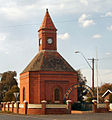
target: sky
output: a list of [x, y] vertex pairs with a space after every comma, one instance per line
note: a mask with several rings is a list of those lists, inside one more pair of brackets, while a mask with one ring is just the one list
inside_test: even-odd
[[[111, 63], [112, 59], [112, 0], [0, 0], [0, 73], [8, 71], [17, 71], [18, 75], [18, 84], [19, 82], [19, 75], [34, 57], [38, 52], [38, 43], [39, 45], [38, 36], [38, 31], [42, 22], [47, 7], [51, 17], [57, 29], [58, 29], [57, 34], [57, 45], [58, 51], [69, 63], [72, 67], [76, 70], [80, 69], [83, 75], [88, 80], [87, 84], [91, 86], [91, 70], [86, 62], [80, 53], [81, 53], [84, 55], [87, 60], [93, 58], [97, 59], [99, 60], [94, 62], [98, 64], [98, 84], [101, 85], [105, 83], [112, 83], [112, 67]], [[97, 77], [95, 73], [95, 84], [96, 86]], [[76, 54], [75, 51], [80, 51], [79, 54]], [[91, 61], [88, 61], [90, 65], [91, 65]], [[95, 68], [95, 72], [96, 74], [96, 66]]]

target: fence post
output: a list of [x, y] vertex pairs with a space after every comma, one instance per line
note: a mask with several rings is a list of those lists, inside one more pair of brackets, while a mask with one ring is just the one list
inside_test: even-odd
[[46, 105], [47, 101], [43, 100], [42, 102], [41, 100], [42, 106], [42, 114], [46, 114]]
[[7, 111], [9, 111], [10, 103], [11, 102], [7, 102]]
[[110, 107], [109, 106], [109, 100], [105, 100], [106, 108], [109, 112]]
[[6, 102], [4, 102], [3, 105], [3, 111], [7, 111], [5, 110], [6, 106]]
[[93, 104], [93, 112], [97, 112], [97, 101], [96, 100], [92, 100]]
[[11, 104], [12, 102], [12, 112], [14, 112], [14, 103], [16, 102], [12, 101]]
[[16, 104], [16, 113], [19, 113], [19, 107], [20, 101], [17, 101]]
[[0, 105], [0, 109], [1, 111], [3, 107], [3, 103], [1, 101]]
[[28, 102], [26, 101], [24, 101], [24, 114], [27, 114], [28, 104]]
[[72, 101], [70, 100], [68, 100], [66, 101], [67, 105], [67, 113], [70, 114], [71, 114], [71, 105]]

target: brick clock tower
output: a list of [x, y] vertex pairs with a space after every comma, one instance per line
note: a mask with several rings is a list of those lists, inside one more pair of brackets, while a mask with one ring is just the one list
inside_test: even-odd
[[[40, 29], [38, 30], [39, 34], [39, 52], [33, 59], [20, 75], [20, 103], [22, 103], [25, 101], [26, 101], [30, 104], [40, 104], [42, 100], [46, 100], [48, 104], [49, 103], [63, 103], [64, 97], [65, 94], [67, 89], [74, 84], [77, 84], [77, 73], [67, 62], [57, 51], [57, 30], [54, 25], [49, 14], [48, 10], [47, 8], [45, 16], [41, 25]], [[76, 89], [74, 90], [73, 90], [69, 97], [69, 99], [76, 102], [77, 100], [77, 89]]]

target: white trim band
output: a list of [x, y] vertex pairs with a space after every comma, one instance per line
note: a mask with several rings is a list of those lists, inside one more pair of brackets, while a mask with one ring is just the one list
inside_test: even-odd
[[41, 109], [42, 107], [42, 105], [40, 104], [28, 104], [28, 108], [31, 108], [29, 109], [34, 108], [36, 109], [37, 108]]

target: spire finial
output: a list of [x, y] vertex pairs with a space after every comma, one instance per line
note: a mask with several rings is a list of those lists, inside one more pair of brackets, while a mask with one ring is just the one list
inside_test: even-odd
[[48, 12], [48, 8], [46, 8], [46, 12]]

